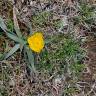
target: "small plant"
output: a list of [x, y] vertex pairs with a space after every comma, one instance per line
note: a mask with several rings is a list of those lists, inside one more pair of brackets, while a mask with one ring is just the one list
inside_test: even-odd
[[51, 72], [54, 70], [56, 71], [56, 69], [53, 69], [57, 67], [57, 69], [60, 74], [64, 72], [66, 73], [69, 69], [70, 71], [71, 76], [73, 73], [75, 76], [79, 76], [79, 75], [83, 69], [84, 67], [84, 66], [81, 62], [81, 61], [83, 57], [83, 50], [81, 49], [79, 44], [78, 41], [74, 40], [71, 36], [66, 36], [63, 34], [59, 34], [61, 35], [57, 35], [53, 37], [53, 36], [49, 39], [51, 39], [55, 37], [55, 39], [51, 41], [51, 45], [50, 43], [46, 45], [45, 49], [44, 49], [40, 55], [40, 62], [38, 63], [41, 63], [37, 66], [40, 67], [37, 69], [45, 70]]
[[64, 75], [65, 79], [66, 78], [68, 77], [69, 79], [68, 80], [70, 81], [65, 81], [66, 83], [64, 87], [64, 95], [61, 96], [72, 96], [70, 95], [75, 96], [73, 95], [77, 92], [79, 92], [79, 90], [76, 86], [76, 83], [80, 77], [80, 76], [82, 72], [85, 67], [82, 61], [83, 56], [84, 58], [84, 53], [80, 46], [80, 45], [79, 41], [74, 39], [70, 34], [65, 35], [63, 34], [60, 34], [50, 37], [50, 39], [53, 39], [50, 44], [49, 42], [45, 47], [41, 54], [38, 55], [40, 55], [38, 64], [35, 65], [37, 65], [36, 67], [41, 73], [41, 71], [46, 74], [50, 76], [50, 73], [52, 76], [54, 72], [58, 72], [56, 73], [60, 76]]
[[33, 16], [32, 17], [32, 24], [34, 28], [44, 28], [44, 25], [46, 27], [47, 26], [51, 26], [49, 25], [53, 26], [53, 28], [58, 30], [59, 29], [63, 27], [64, 26], [63, 22], [64, 23], [61, 19], [57, 19], [55, 20], [51, 18], [53, 18], [53, 14], [52, 13], [48, 11], [44, 11], [44, 12], [39, 13]]
[[77, 12], [79, 13], [77, 17], [76, 15], [74, 18], [76, 24], [84, 24], [84, 25], [89, 27], [89, 25], [93, 24], [96, 19], [96, 13], [95, 8], [89, 5], [84, 3], [85, 4], [81, 4], [78, 8], [79, 11]]
[[72, 85], [70, 85], [69, 89], [66, 85], [66, 87], [62, 96], [73, 96], [80, 91], [75, 87], [77, 86], [73, 86], [76, 84]]
[[52, 24], [55, 29], [59, 29], [63, 27], [64, 25], [63, 26], [63, 21], [61, 20], [57, 20], [53, 21], [53, 24]]
[[42, 12], [32, 17], [32, 25], [35, 27], [44, 27], [46, 23], [48, 23], [49, 18], [51, 15], [51, 13], [49, 12]]
[[36, 71], [34, 65], [34, 57], [33, 50], [35, 52], [39, 52], [37, 53], [41, 52], [42, 48], [43, 50], [44, 44], [44, 39], [42, 33], [38, 32], [34, 33], [34, 34], [31, 32], [29, 33], [32, 33], [27, 39], [24, 39], [24, 35], [23, 37], [19, 28], [16, 23], [16, 21], [14, 25], [14, 26], [16, 34], [11, 32], [10, 33], [10, 29], [9, 31], [4, 23], [3, 19], [0, 17], [0, 26], [4, 31], [8, 37], [16, 42], [14, 47], [6, 54], [5, 53], [4, 59], [6, 59], [10, 57], [12, 55], [19, 49], [20, 49], [21, 53], [22, 51], [24, 55], [26, 60], [29, 62], [28, 67], [35, 72]]
[[7, 23], [7, 27], [10, 32], [13, 32], [14, 26], [13, 21], [10, 19], [8, 19]]

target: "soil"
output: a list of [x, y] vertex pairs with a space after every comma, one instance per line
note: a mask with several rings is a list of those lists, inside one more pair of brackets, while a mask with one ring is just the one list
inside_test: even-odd
[[[70, 0], [66, 0], [64, 1], [64, 5], [62, 4], [62, 0], [50, 0], [50, 2], [47, 0], [41, 0], [41, 4], [39, 1], [37, 2], [37, 0], [33, 0], [32, 2], [29, 0], [25, 0], [19, 1], [21, 0], [15, 0], [16, 6], [17, 7], [20, 14], [19, 13], [18, 18], [20, 22], [19, 26], [20, 24], [21, 31], [22, 29], [25, 35], [26, 30], [28, 32], [26, 24], [26, 20], [29, 20], [31, 16], [39, 12], [44, 10], [47, 11], [45, 10], [50, 10], [52, 9], [56, 15], [58, 14], [62, 15], [64, 10], [61, 8], [59, 7], [64, 6], [65, 6], [64, 9], [67, 6], [71, 5], [72, 7], [72, 4], [78, 1], [74, 0], [75, 1], [73, 2]], [[88, 40], [84, 43], [84, 45], [85, 43], [84, 48], [85, 49], [87, 53], [86, 56], [86, 60], [85, 58], [84, 62], [86, 66], [86, 69], [82, 73], [80, 81], [81, 91], [85, 93], [81, 93], [77, 95], [73, 95], [76, 96], [84, 96], [86, 95], [83, 94], [88, 93], [87, 94], [86, 96], [92, 96], [96, 96], [96, 37], [93, 35], [88, 34], [87, 36], [85, 35], [87, 39]], [[12, 15], [12, 5], [13, 7], [12, 3], [9, 2], [10, 0], [9, 1], [5, 0], [0, 0], [0, 14], [5, 20], [6, 21], [9, 17], [13, 18]], [[48, 85], [48, 83], [43, 84], [42, 80], [41, 81], [37, 79], [38, 77], [38, 76], [33, 80], [38, 80], [31, 83], [34, 85], [32, 85], [34, 89], [33, 91], [37, 90], [41, 90], [41, 89], [45, 91], [46, 93], [49, 89], [50, 91], [51, 83]], [[23, 85], [19, 85], [23, 87], [20, 88], [19, 86], [15, 91], [19, 89], [20, 89], [21, 93], [24, 92], [22, 93], [26, 92], [25, 93], [30, 89], [27, 88], [31, 88], [28, 82], [29, 81], [26, 81], [26, 85], [22, 86]], [[4, 50], [2, 47], [2, 45], [4, 41], [1, 37], [0, 40], [0, 52]], [[17, 86], [20, 84], [18, 83], [23, 81], [17, 76], [18, 77], [15, 77], [17, 84]], [[14, 93], [9, 96], [18, 96], [16, 95], [12, 95], [15, 93], [13, 92]], [[53, 87], [55, 91], [57, 89]], [[40, 96], [35, 94], [34, 96]], [[28, 6], [29, 3], [32, 5]], [[42, 78], [43, 76], [41, 76], [41, 78], [38, 79], [42, 79]], [[66, 14], [69, 15], [70, 15], [70, 13]], [[57, 17], [59, 16], [55, 17], [55, 18], [59, 18]], [[70, 10], [65, 9], [68, 11]], [[20, 75], [24, 74], [22, 73], [23, 74], [18, 74]], [[23, 94], [20, 95], [24, 96]], [[25, 2], [21, 2], [23, 1], [24, 1]], [[29, 1], [31, 2], [27, 2], [28, 1]], [[38, 83], [39, 85], [36, 84]], [[44, 96], [46, 95], [41, 95]], [[53, 95], [56, 96], [58, 95]], [[94, 2], [90, 2], [92, 3]], [[25, 75], [24, 77], [26, 77]], [[94, 0], [93, 1], [95, 2]]]

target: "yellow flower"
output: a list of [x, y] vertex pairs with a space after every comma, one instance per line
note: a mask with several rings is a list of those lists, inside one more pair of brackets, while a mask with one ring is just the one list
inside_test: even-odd
[[28, 37], [27, 42], [28, 40], [29, 47], [34, 51], [39, 53], [43, 48], [44, 46], [44, 41], [42, 33], [38, 32], [37, 32], [32, 35], [33, 36]]

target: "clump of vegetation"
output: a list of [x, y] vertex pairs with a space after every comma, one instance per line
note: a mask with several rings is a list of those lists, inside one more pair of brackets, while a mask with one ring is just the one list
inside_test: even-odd
[[14, 24], [12, 20], [10, 19], [8, 19], [7, 23], [7, 27], [10, 32], [13, 32], [14, 30]]
[[[31, 38], [29, 35], [25, 41], [24, 37], [21, 32], [18, 25], [18, 22], [15, 23], [14, 21], [14, 27], [15, 33], [12, 29], [12, 32], [10, 28], [12, 27], [13, 29], [13, 25], [11, 26], [12, 25], [7, 26], [9, 27], [8, 29], [4, 22], [4, 21], [0, 16], [0, 26], [5, 33], [10, 39], [14, 41], [14, 45], [13, 48], [12, 48], [5, 53], [3, 57], [5, 57], [1, 59], [4, 60], [8, 59], [11, 55], [12, 56], [17, 50], [20, 50], [21, 53], [22, 51], [25, 57], [27, 63], [28, 61], [28, 66], [31, 71], [35, 72], [34, 61], [34, 56], [32, 50], [35, 50], [33, 51], [39, 53], [43, 48], [44, 47], [44, 43], [43, 36], [41, 32], [36, 32], [34, 35], [30, 30], [31, 36]], [[10, 22], [7, 24], [11, 24]]]
[[53, 17], [53, 16], [52, 12], [46, 11], [39, 13], [33, 16], [32, 17], [32, 26], [36, 28], [41, 28], [39, 29], [46, 27], [47, 26], [51, 26], [49, 25], [53, 26], [54, 29], [60, 29], [63, 25], [63, 21], [60, 19], [55, 19], [57, 20], [52, 19]]
[[[67, 80], [64, 88], [64, 95], [66, 95], [71, 96], [72, 94], [77, 92], [78, 91], [79, 91], [77, 87], [75, 85], [79, 78], [82, 72], [85, 67], [82, 61], [82, 59], [84, 56], [84, 52], [80, 46], [80, 44], [77, 39], [76, 41], [71, 35], [69, 35], [60, 34], [53, 36], [49, 39], [52, 39], [52, 42], [46, 45], [44, 50], [42, 52], [38, 58], [39, 58], [38, 64], [36, 64], [36, 67], [38, 70], [39, 71], [49, 75], [49, 76], [55, 73], [55, 72], [60, 76], [67, 74], [68, 77], [71, 78], [68, 82]], [[54, 41], [53, 39], [54, 37]]]
[[[85, 29], [85, 27], [90, 28], [90, 26], [92, 26], [96, 24], [96, 13], [95, 8], [87, 4], [81, 4], [77, 6], [75, 6], [73, 2], [70, 3], [74, 6], [71, 6], [72, 10], [71, 9], [68, 2], [68, 5], [69, 6], [65, 6], [67, 2], [63, 5], [63, 3], [61, 4], [58, 0], [58, 2], [53, 0], [52, 2], [52, 6], [56, 6], [56, 11], [55, 8], [53, 8], [51, 12], [49, 7], [49, 11], [44, 10], [40, 11], [36, 14], [31, 17], [32, 25], [31, 27], [31, 22], [26, 22], [30, 25], [28, 25], [30, 31], [28, 32], [24, 31], [24, 36], [20, 30], [17, 18], [14, 18], [18, 14], [20, 10], [18, 10], [17, 14], [13, 14], [13, 19], [7, 19], [6, 23], [6, 25], [4, 21], [0, 16], [0, 70], [0, 96], [8, 96], [12, 94], [17, 95], [22, 95], [21, 93], [26, 96], [28, 95], [33, 96], [38, 95], [44, 92], [43, 96], [44, 95], [48, 92], [51, 96], [52, 91], [57, 91], [59, 87], [58, 86], [58, 82], [60, 79], [60, 84], [62, 84], [63, 93], [62, 96], [74, 96], [80, 92], [82, 88], [77, 83], [79, 79], [80, 81], [80, 76], [83, 71], [85, 67], [83, 63], [83, 59], [85, 55], [85, 53], [81, 47], [81, 41], [76, 38], [73, 37], [74, 27], [75, 29], [74, 25], [78, 23], [78, 28], [80, 27], [81, 29], [81, 24]], [[67, 30], [66, 34], [61, 34], [59, 29], [62, 29], [63, 29], [65, 21], [60, 19], [64, 17], [61, 15], [65, 15], [68, 20], [68, 26], [65, 27], [69, 29]], [[76, 11], [76, 17], [75, 15], [73, 18], [74, 24], [69, 21], [71, 21], [70, 16], [71, 11], [72, 11]], [[48, 27], [49, 30], [54, 28], [54, 32], [58, 32], [55, 34], [51, 34], [49, 37], [46, 31]], [[43, 37], [43, 32], [39, 32], [33, 33], [32, 30], [41, 30], [43, 29], [45, 33], [46, 32], [45, 40]], [[60, 7], [61, 9], [60, 14], [56, 12], [59, 8]], [[59, 2], [62, 6], [57, 6]], [[77, 11], [73, 8], [74, 7], [78, 8], [77, 9]], [[62, 33], [66, 32], [64, 31], [66, 30], [62, 30]], [[14, 8], [13, 9], [13, 13], [15, 13]], [[23, 93], [25, 90], [26, 89], [26, 93]], [[52, 86], [52, 90], [50, 92], [50, 90]], [[67, 11], [65, 13], [62, 11]], [[45, 90], [49, 90], [47, 91], [45, 93]], [[64, 10], [63, 9], [63, 7], [66, 9]], [[53, 82], [57, 82], [56, 84]], [[51, 4], [47, 5], [50, 6]], [[29, 37], [27, 36], [30, 35]], [[3, 51], [1, 50], [4, 49]], [[85, 71], [88, 69], [84, 70]]]
[[32, 25], [35, 27], [43, 27], [48, 23], [50, 16], [52, 16], [51, 12], [45, 12], [47, 11], [39, 13], [38, 14], [32, 17]]
[[91, 24], [95, 23], [96, 19], [96, 8], [84, 3], [85, 4], [80, 4], [82, 5], [78, 6], [78, 16], [75, 16], [74, 19], [76, 24], [80, 24], [90, 27], [89, 25], [93, 25]]
[[64, 25], [63, 26], [63, 21], [59, 19], [60, 20], [56, 20], [52, 21], [53, 23], [52, 24], [54, 28], [58, 30], [59, 29], [61, 28], [62, 30], [62, 28]]
[[[83, 57], [82, 53], [83, 53], [78, 42], [69, 36], [65, 36], [62, 34], [60, 35], [55, 36], [55, 38], [50, 44], [46, 45], [45, 49], [43, 51], [40, 55], [40, 61], [38, 66], [39, 66], [38, 70], [39, 69], [43, 71], [45, 70], [46, 71], [52, 72], [54, 70], [58, 70], [60, 74], [61, 73], [63, 72], [64, 74], [65, 70], [67, 72], [70, 68], [70, 74], [74, 74], [78, 76], [77, 74], [78, 74], [83, 70], [84, 66], [81, 62], [81, 61]], [[55, 68], [57, 69], [54, 69]]]
[[[74, 96], [74, 94], [75, 94], [79, 92], [79, 90], [78, 89], [77, 90], [75, 86], [73, 87], [73, 86], [70, 86], [69, 88], [66, 86], [65, 90], [64, 90], [64, 92], [62, 96], [65, 95], [66, 96], [67, 95], [67, 96]], [[75, 85], [75, 84], [74, 84]]]

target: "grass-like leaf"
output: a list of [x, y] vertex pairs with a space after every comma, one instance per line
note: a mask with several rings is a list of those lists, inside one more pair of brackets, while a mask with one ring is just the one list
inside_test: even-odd
[[28, 64], [28, 67], [32, 70], [30, 71], [36, 72], [36, 70], [34, 66], [34, 57], [32, 51], [29, 49], [27, 49], [26, 52], [27, 52], [28, 60], [30, 64]]
[[6, 32], [7, 36], [11, 39], [22, 44], [25, 44], [25, 41], [15, 35], [12, 34], [8, 32]]
[[0, 96], [4, 96], [1, 94], [0, 92]]
[[4, 21], [0, 16], [0, 26], [4, 31], [5, 33], [7, 31], [7, 27], [4, 22]]
[[6, 59], [10, 57], [12, 55], [20, 48], [20, 44], [17, 44], [6, 54], [5, 59]]

